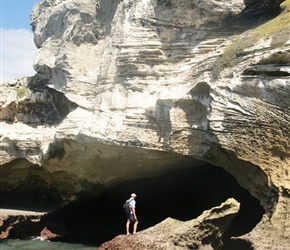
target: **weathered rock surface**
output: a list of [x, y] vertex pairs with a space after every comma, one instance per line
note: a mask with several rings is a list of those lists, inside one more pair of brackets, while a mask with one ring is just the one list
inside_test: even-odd
[[239, 210], [239, 204], [235, 199], [230, 199], [218, 206], [203, 212], [198, 218], [188, 221], [183, 222], [170, 218], [168, 218], [152, 228], [139, 232], [135, 235], [130, 235], [118, 236], [110, 241], [103, 244], [97, 249], [102, 250], [124, 250], [122, 249], [131, 250], [150, 250], [154, 249], [159, 250], [165, 250], [169, 249], [173, 250], [184, 249], [199, 249], [205, 245], [210, 245], [214, 249], [222, 249], [222, 235], [229, 225], [231, 221], [237, 214]]
[[[18, 231], [22, 231], [23, 232], [17, 235], [20, 236], [25, 237], [30, 236], [31, 236], [30, 232], [34, 232], [33, 224], [37, 224], [46, 214], [45, 212], [35, 212], [20, 210], [0, 209], [0, 239], [4, 239], [8, 238], [12, 231], [14, 226], [17, 225], [16, 227], [20, 224], [22, 224], [22, 228]], [[28, 231], [24, 224], [29, 225], [29, 229]], [[26, 232], [24, 232], [23, 228]]]
[[40, 235], [41, 239], [44, 240], [49, 240], [54, 239], [59, 237], [61, 235], [58, 235], [52, 232], [46, 227], [45, 227], [41, 230]]
[[97, 196], [104, 189], [126, 180], [157, 175], [190, 163], [193, 167], [209, 162], [223, 168], [237, 179], [239, 183], [259, 199], [265, 211], [263, 219], [245, 239], [256, 243], [255, 247], [290, 246], [290, 220], [289, 216], [290, 194], [289, 156], [290, 114], [290, 79], [289, 0], [283, 2], [281, 14], [279, 4], [283, 1], [251, 0], [218, 1], [160, 0], [93, 0], [73, 1], [43, 0], [35, 5], [31, 17], [38, 53], [35, 64], [37, 76], [1, 87], [1, 103], [0, 180], [1, 202], [4, 206], [29, 204], [39, 207], [58, 207], [80, 198]]

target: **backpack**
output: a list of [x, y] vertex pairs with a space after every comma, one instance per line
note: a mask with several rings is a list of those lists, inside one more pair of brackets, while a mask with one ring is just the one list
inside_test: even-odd
[[130, 202], [131, 200], [130, 199], [126, 201], [123, 205], [123, 206], [124, 213], [128, 213], [126, 214], [130, 213], [131, 209], [130, 206]]

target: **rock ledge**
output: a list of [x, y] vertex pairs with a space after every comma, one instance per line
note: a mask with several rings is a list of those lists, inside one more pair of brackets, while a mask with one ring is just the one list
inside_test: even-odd
[[204, 211], [198, 218], [184, 222], [169, 218], [166, 219], [155, 226], [140, 232], [135, 235], [121, 235], [116, 237], [110, 241], [103, 244], [97, 250], [120, 250], [124, 249], [129, 250], [150, 250], [154, 249], [159, 250], [172, 249], [170, 250], [187, 249], [198, 249], [204, 245], [210, 245], [215, 249], [221, 249], [223, 243], [221, 238], [223, 234], [228, 227], [233, 218], [237, 215], [240, 205], [235, 199], [231, 198], [219, 206], [213, 208], [209, 210]]

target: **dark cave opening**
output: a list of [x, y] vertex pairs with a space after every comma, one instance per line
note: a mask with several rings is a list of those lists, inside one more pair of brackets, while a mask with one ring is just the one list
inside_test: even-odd
[[127, 182], [116, 186], [104, 192], [96, 199], [68, 205], [59, 211], [57, 216], [60, 216], [63, 221], [68, 234], [61, 239], [64, 241], [76, 242], [85, 241], [99, 244], [110, 239], [120, 234], [125, 234], [125, 226], [126, 220], [122, 205], [133, 191], [138, 195], [136, 200], [137, 204], [136, 209], [139, 222], [138, 231], [143, 230], [156, 224], [169, 217], [184, 221], [193, 219], [199, 216], [203, 211], [219, 205], [223, 202], [232, 197], [241, 203], [240, 211], [233, 221], [225, 234], [226, 237], [225, 242], [232, 236], [237, 236], [242, 235], [252, 230], [256, 224], [260, 221], [264, 211], [259, 202], [259, 200], [251, 196], [249, 192], [238, 184], [235, 178], [221, 168], [209, 164], [198, 167], [186, 168], [176, 170], [162, 176], [151, 178], [145, 178]]

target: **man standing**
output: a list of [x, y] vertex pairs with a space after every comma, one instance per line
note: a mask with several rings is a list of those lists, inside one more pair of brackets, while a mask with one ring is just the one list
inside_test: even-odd
[[126, 229], [127, 235], [131, 234], [129, 232], [130, 223], [133, 223], [133, 234], [136, 234], [138, 222], [136, 214], [136, 203], [135, 199], [137, 196], [134, 192], [133, 194], [132, 192], [131, 197], [129, 200], [130, 211], [127, 214], [127, 218]]

